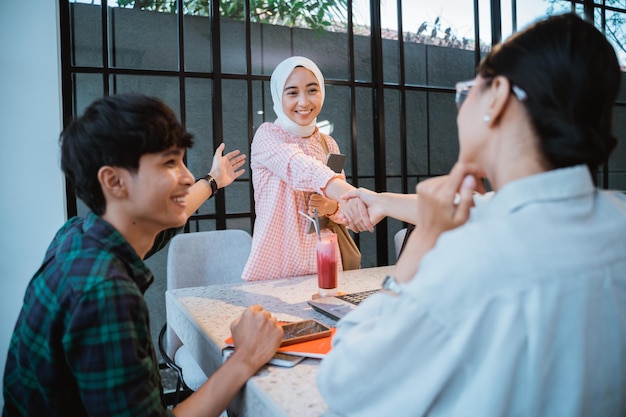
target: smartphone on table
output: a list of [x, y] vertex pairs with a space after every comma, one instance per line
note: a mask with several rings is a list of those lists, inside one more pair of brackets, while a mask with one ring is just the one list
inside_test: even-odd
[[310, 319], [286, 324], [282, 326], [284, 334], [281, 345], [279, 346], [285, 346], [293, 344], [326, 337], [331, 336], [331, 328], [315, 320]]

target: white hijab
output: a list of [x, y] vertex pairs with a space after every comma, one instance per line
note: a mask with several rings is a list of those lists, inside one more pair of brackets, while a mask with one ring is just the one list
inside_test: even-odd
[[301, 66], [311, 71], [316, 77], [321, 91], [322, 97], [321, 105], [323, 105], [325, 94], [324, 79], [322, 73], [314, 62], [307, 58], [299, 56], [294, 56], [284, 60], [276, 67], [271, 76], [271, 93], [273, 101], [273, 107], [274, 111], [278, 117], [275, 123], [281, 126], [291, 134], [302, 137], [308, 137], [314, 133], [317, 119], [314, 119], [308, 126], [302, 126], [297, 124], [287, 117], [282, 108], [282, 100], [283, 92], [287, 79], [295, 68]]

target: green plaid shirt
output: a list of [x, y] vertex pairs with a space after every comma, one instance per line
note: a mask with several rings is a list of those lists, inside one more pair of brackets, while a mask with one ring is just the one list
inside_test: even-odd
[[27, 287], [23, 305], [10, 344], [4, 378], [4, 416], [159, 416], [172, 415], [164, 407], [161, 397], [161, 380], [150, 332], [148, 312], [143, 293], [153, 281], [152, 273], [122, 236], [109, 224], [93, 213], [89, 213], [85, 218], [71, 218], [59, 231], [48, 249], [43, 263]]

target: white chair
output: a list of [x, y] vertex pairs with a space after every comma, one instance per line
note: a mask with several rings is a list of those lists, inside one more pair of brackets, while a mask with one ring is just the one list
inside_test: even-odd
[[394, 236], [394, 243], [396, 256], [396, 260], [398, 259], [402, 248], [407, 230], [407, 228], [403, 228], [398, 231]]
[[[241, 282], [241, 276], [251, 250], [252, 238], [246, 231], [235, 229], [186, 233], [177, 235], [171, 240], [167, 258], [167, 288], [172, 289]], [[168, 366], [176, 371], [178, 378], [174, 404], [179, 403], [181, 391], [197, 390], [208, 378], [175, 333], [168, 328], [166, 323], [161, 330], [159, 337], [159, 347], [161, 355]]]

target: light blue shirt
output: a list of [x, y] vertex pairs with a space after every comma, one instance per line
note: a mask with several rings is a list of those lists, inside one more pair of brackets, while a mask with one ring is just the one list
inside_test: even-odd
[[398, 297], [385, 292], [372, 296], [339, 323], [330, 354], [321, 363], [317, 384], [331, 415], [358, 416], [521, 416], [525, 417], [626, 416], [626, 197], [621, 193], [596, 190], [585, 165], [547, 172], [511, 182], [497, 192], [489, 202], [476, 207], [468, 224], [441, 235], [435, 247], [423, 257], [417, 274]]

